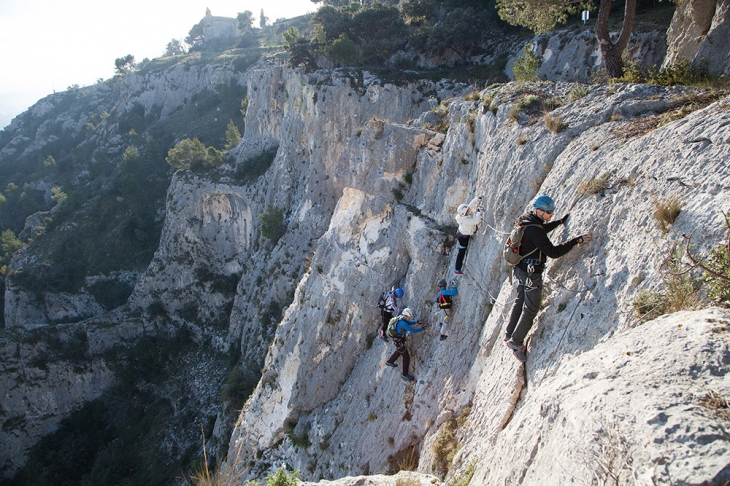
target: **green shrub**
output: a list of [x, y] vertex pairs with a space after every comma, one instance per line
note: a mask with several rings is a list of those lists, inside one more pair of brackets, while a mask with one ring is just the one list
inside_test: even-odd
[[698, 278], [681, 263], [678, 258], [672, 257], [669, 262], [663, 278], [663, 283], [665, 290], [665, 300], [667, 305], [666, 310], [668, 314], [682, 310], [689, 310], [697, 308], [701, 303], [700, 293], [702, 281]]
[[527, 44], [524, 48], [524, 56], [520, 56], [514, 64], [513, 69], [514, 76], [516, 81], [536, 81], [541, 59], [535, 54], [531, 44]]
[[649, 71], [648, 76], [648, 82], [665, 86], [682, 85], [705, 85], [710, 84], [716, 81], [707, 68], [707, 63], [702, 63], [698, 66], [694, 65], [691, 61], [684, 59], [680, 59], [672, 65], [656, 71]]
[[210, 284], [210, 291], [219, 293], [228, 298], [232, 298], [235, 294], [241, 274], [235, 273], [227, 276], [221, 275], [215, 275]]
[[482, 99], [481, 103], [483, 107], [484, 107], [490, 111], [495, 115], [498, 107], [494, 102], [497, 94], [497, 91], [491, 91], [485, 95]]
[[284, 216], [282, 210], [273, 206], [269, 206], [266, 213], [260, 214], [261, 222], [261, 235], [271, 241], [275, 245], [278, 241], [286, 232], [286, 226], [284, 223]]
[[455, 435], [458, 430], [458, 425], [455, 418], [452, 418], [442, 424], [440, 428], [437, 436], [432, 446], [435, 458], [432, 468], [435, 472], [443, 477], [449, 472], [454, 456], [459, 449], [459, 445]]
[[664, 299], [664, 295], [656, 291], [641, 289], [637, 294], [632, 304], [635, 315], [643, 322], [652, 320], [666, 313], [666, 303]]
[[325, 49], [325, 55], [335, 61], [343, 65], [355, 65], [359, 64], [361, 60], [359, 52], [356, 45], [350, 39], [346, 34], [342, 33], [338, 38], [331, 42]]
[[633, 83], [637, 84], [641, 83], [645, 83], [647, 79], [647, 72], [640, 67], [635, 61], [628, 59], [624, 59], [624, 67], [623, 76], [615, 81], [627, 83]]
[[311, 446], [311, 444], [308, 438], [308, 435], [310, 428], [306, 427], [299, 435], [295, 434], [296, 423], [287, 422], [287, 435], [290, 440], [295, 447], [305, 449]]
[[297, 486], [299, 474], [298, 471], [287, 472], [282, 465], [275, 473], [270, 475], [267, 479], [265, 486]]
[[689, 310], [697, 308], [701, 303], [700, 291], [702, 281], [694, 276], [681, 261], [677, 255], [672, 255], [665, 265], [662, 278], [663, 292], [644, 290], [639, 291], [633, 303], [633, 307], [636, 315], [643, 322], [651, 320], [661, 315], [677, 312], [681, 310]]
[[399, 188], [393, 188], [392, 191], [394, 198], [397, 202], [403, 201], [402, 200], [404, 196], [402, 192]]
[[244, 404], [255, 388], [259, 377], [247, 377], [240, 366], [235, 366], [228, 375], [225, 387], [221, 393], [221, 397], [226, 406], [229, 410], [240, 411]]
[[[706, 272], [703, 278], [708, 287], [707, 294], [709, 299], [719, 304], [727, 306], [730, 305], [730, 253], [727, 246], [724, 245], [711, 249], [708, 260], [703, 264], [714, 273]], [[722, 274], [726, 278], [721, 278]]]
[[0, 256], [5, 262], [9, 262], [13, 254], [25, 245], [19, 240], [11, 229], [5, 229], [0, 236], [0, 246], [2, 250], [2, 254]]
[[[730, 237], [724, 245], [720, 245], [710, 250], [709, 258], [703, 263], [705, 275], [702, 279], [707, 285], [707, 297], [711, 300], [717, 303], [725, 306], [730, 305]], [[730, 230], [730, 213], [725, 215], [725, 224]]]
[[590, 93], [591, 89], [589, 86], [581, 85], [577, 85], [572, 87], [568, 94], [567, 98], [568, 102], [572, 102], [582, 98], [586, 96]]
[[476, 461], [472, 461], [463, 472], [448, 482], [448, 486], [469, 486], [473, 477], [475, 470], [477, 462]]
[[519, 113], [525, 110], [530, 110], [534, 112], [537, 108], [538, 109], [541, 103], [540, 98], [535, 95], [529, 94], [524, 96], [523, 96], [511, 105], [508, 114], [508, 118], [517, 121]]
[[169, 150], [166, 160], [171, 167], [183, 170], [196, 169], [210, 167], [217, 167], [222, 161], [222, 153], [213, 147], [207, 147], [197, 138], [191, 139], [183, 139], [174, 147]]
[[229, 150], [239, 144], [241, 140], [240, 132], [235, 124], [232, 119], [230, 119], [226, 131], [226, 140], [225, 149]]

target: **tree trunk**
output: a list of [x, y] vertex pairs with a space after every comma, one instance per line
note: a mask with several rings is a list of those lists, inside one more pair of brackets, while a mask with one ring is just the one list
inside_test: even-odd
[[623, 74], [623, 68], [622, 53], [626, 48], [632, 32], [636, 8], [636, 0], [626, 0], [623, 23], [622, 29], [615, 44], [611, 41], [608, 30], [608, 22], [611, 6], [611, 0], [601, 0], [596, 25], [594, 30], [599, 43], [602, 56], [607, 73], [610, 78], [620, 78]]

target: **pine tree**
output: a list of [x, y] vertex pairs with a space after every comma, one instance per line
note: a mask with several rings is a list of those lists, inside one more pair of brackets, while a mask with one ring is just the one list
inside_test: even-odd
[[238, 145], [241, 140], [241, 136], [239, 131], [231, 118], [228, 124], [226, 132], [226, 140], [225, 149], [228, 150]]

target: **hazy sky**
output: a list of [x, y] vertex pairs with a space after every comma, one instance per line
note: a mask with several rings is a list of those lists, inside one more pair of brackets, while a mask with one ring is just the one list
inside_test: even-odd
[[114, 75], [114, 60], [131, 53], [138, 62], [145, 58], [155, 58], [162, 55], [168, 42], [174, 38], [182, 41], [193, 26], [205, 16], [206, 8], [215, 16], [236, 17], [238, 13], [248, 10], [255, 16], [254, 26], [258, 26], [261, 9], [272, 22], [279, 18], [290, 18], [317, 10], [317, 5], [308, 0], [113, 0], [0, 0], [0, 130], [10, 123], [11, 118], [25, 110], [39, 99], [55, 91], [63, 91], [74, 83], [83, 86], [94, 84], [99, 78], [108, 79]]

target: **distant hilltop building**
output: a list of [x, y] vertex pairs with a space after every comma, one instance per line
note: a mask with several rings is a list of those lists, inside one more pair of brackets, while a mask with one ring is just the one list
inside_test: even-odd
[[201, 23], [205, 42], [235, 38], [239, 35], [238, 26], [238, 21], [234, 18], [212, 16], [210, 9], [206, 8], [206, 16], [202, 19]]

